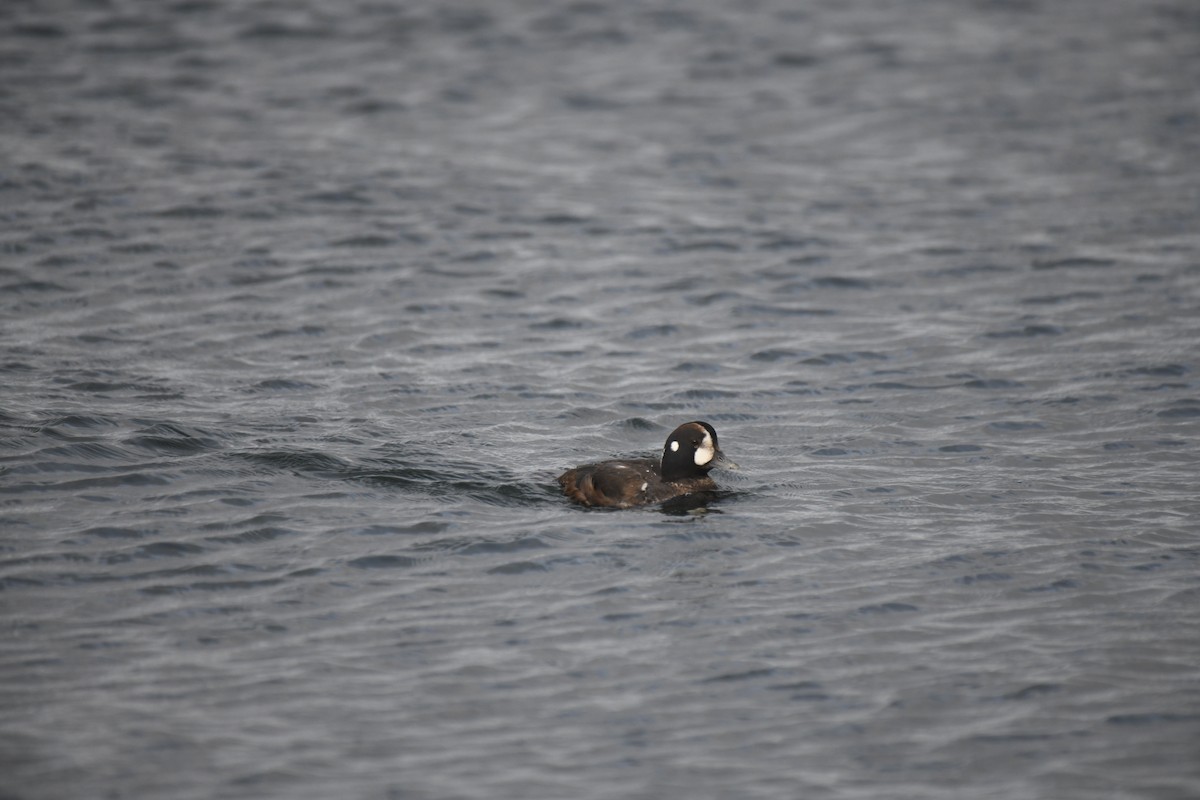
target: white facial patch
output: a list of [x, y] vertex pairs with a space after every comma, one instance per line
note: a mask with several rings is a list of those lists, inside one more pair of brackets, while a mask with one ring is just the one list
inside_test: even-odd
[[647, 482], [643, 482], [640, 490], [644, 492], [648, 487], [648, 483]]
[[702, 466], [710, 462], [715, 457], [715, 450], [712, 439], [710, 434], [706, 431], [703, 440], [697, 448], [694, 455], [694, 461], [696, 465]]
[[679, 448], [679, 444], [677, 440], [672, 440], [670, 443], [670, 448], [672, 452], [677, 452]]

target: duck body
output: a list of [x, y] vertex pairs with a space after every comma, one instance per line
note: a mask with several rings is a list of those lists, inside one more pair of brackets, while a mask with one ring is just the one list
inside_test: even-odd
[[660, 503], [683, 495], [716, 490], [718, 486], [707, 473], [725, 458], [718, 447], [715, 429], [706, 422], [694, 421], [678, 426], [666, 440], [661, 458], [614, 460], [579, 466], [560, 475], [558, 481], [568, 499], [586, 506], [624, 508]]

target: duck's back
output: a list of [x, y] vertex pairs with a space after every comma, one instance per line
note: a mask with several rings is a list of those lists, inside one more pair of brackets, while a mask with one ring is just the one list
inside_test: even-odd
[[657, 473], [657, 462], [654, 458], [604, 462], [579, 466], [564, 473], [557, 479], [568, 498], [585, 505], [625, 508], [653, 501], [663, 483]]
[[567, 471], [557, 478], [566, 496], [576, 502], [589, 506], [624, 508], [661, 502], [690, 493], [716, 490], [716, 483], [705, 475], [674, 481], [662, 481], [658, 459], [635, 459], [584, 465]]

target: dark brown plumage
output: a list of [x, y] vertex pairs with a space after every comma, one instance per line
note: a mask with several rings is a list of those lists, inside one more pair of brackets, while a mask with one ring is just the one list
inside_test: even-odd
[[660, 459], [615, 460], [579, 466], [562, 474], [557, 480], [568, 498], [585, 506], [624, 508], [657, 503], [687, 494], [715, 490], [717, 486], [707, 473], [725, 457], [718, 447], [716, 430], [707, 422], [693, 421], [679, 426], [667, 439]]

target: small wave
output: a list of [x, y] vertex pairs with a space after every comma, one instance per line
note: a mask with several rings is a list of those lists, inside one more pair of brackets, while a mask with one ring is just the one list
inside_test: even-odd
[[861, 279], [839, 276], [823, 276], [812, 279], [811, 285], [817, 288], [854, 289], [860, 290], [873, 288], [874, 284], [869, 281]]
[[250, 387], [245, 391], [252, 392], [306, 391], [321, 388], [318, 384], [293, 379], [277, 378], [259, 381]]
[[350, 470], [350, 465], [341, 459], [324, 452], [295, 450], [274, 450], [270, 451], [256, 451], [234, 452], [230, 456], [272, 469], [304, 473], [341, 473]]
[[778, 305], [756, 304], [737, 305], [733, 310], [733, 316], [757, 318], [764, 316], [772, 317], [818, 317], [833, 316], [837, 314], [837, 310], [806, 307], [789, 307]]
[[1183, 399], [1176, 402], [1170, 407], [1157, 412], [1157, 416], [1162, 419], [1175, 420], [1192, 419], [1200, 417], [1200, 400], [1192, 399]]
[[1116, 261], [1112, 259], [1080, 256], [1055, 259], [1034, 261], [1032, 265], [1034, 270], [1083, 269], [1107, 268], [1116, 265]]
[[848, 364], [866, 360], [889, 360], [889, 356], [885, 354], [871, 351], [854, 351], [852, 352], [831, 352], [805, 358], [802, 363], [810, 365], [823, 366], [837, 364]]
[[253, 529], [236, 534], [206, 537], [206, 541], [229, 544], [259, 543], [270, 541], [284, 537], [295, 535], [298, 531], [289, 528], [272, 526]]
[[547, 565], [539, 562], [529, 561], [518, 561], [504, 564], [488, 569], [486, 574], [493, 575], [516, 575], [531, 572], [544, 572], [550, 570]]
[[382, 555], [365, 556], [347, 561], [347, 566], [357, 569], [392, 569], [412, 567], [420, 563], [419, 559], [407, 556], [386, 554]]
[[1051, 324], [1030, 324], [1022, 327], [1008, 330], [988, 332], [982, 335], [987, 338], [996, 339], [1025, 338], [1062, 335], [1065, 331], [1063, 327]]
[[157, 531], [145, 529], [139, 529], [111, 526], [99, 526], [84, 530], [82, 534], [86, 536], [93, 536], [105, 539], [138, 539], [154, 535]]
[[217, 449], [220, 444], [216, 436], [204, 430], [189, 428], [173, 423], [157, 423], [137, 432], [137, 434], [124, 440], [125, 445], [166, 456], [186, 456]]

